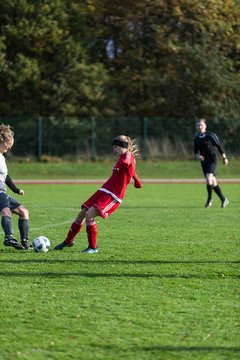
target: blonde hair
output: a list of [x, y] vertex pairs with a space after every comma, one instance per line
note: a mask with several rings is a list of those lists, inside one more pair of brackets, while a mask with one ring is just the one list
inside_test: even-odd
[[138, 145], [136, 144], [136, 140], [124, 135], [119, 135], [113, 139], [115, 140], [119, 140], [127, 143], [128, 145], [128, 151], [129, 151], [136, 157], [140, 157]]
[[4, 143], [8, 145], [12, 145], [14, 141], [14, 133], [9, 125], [6, 125], [2, 123], [1, 125], [0, 123], [0, 143]]

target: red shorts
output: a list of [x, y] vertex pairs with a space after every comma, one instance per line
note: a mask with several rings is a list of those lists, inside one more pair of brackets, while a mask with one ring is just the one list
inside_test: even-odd
[[88, 209], [94, 206], [97, 210], [102, 218], [105, 218], [112, 214], [118, 207], [121, 203], [114, 199], [111, 195], [104, 192], [100, 190], [98, 190], [84, 203], [82, 204], [82, 208]]

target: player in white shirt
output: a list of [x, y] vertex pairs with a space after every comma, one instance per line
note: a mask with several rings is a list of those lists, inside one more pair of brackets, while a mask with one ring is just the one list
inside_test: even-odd
[[[27, 209], [19, 202], [11, 196], [7, 194], [6, 189], [6, 185], [15, 193], [24, 196], [24, 191], [16, 187], [16, 186], [8, 174], [8, 170], [6, 164], [5, 158], [3, 154], [12, 148], [14, 141], [14, 134], [9, 125], [0, 124], [0, 209], [2, 218], [1, 219], [1, 225], [5, 234], [4, 241], [4, 246], [10, 246], [16, 249], [20, 250], [29, 249], [30, 245], [28, 240], [29, 226], [29, 213]], [[13, 213], [19, 215], [18, 225], [21, 239], [21, 243], [18, 242], [13, 235], [12, 223], [11, 218]]]

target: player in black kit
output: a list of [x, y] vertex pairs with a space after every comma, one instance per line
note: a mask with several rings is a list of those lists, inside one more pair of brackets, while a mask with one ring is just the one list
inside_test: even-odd
[[218, 139], [217, 135], [211, 132], [206, 131], [207, 126], [205, 119], [200, 119], [197, 124], [198, 133], [194, 140], [194, 153], [198, 155], [206, 181], [208, 197], [206, 202], [205, 207], [208, 208], [212, 206], [212, 189], [217, 194], [221, 201], [221, 207], [225, 208], [229, 204], [229, 200], [223, 196], [221, 189], [217, 183], [216, 175], [217, 163], [217, 155], [216, 148], [222, 156], [224, 166], [228, 164], [228, 160]]

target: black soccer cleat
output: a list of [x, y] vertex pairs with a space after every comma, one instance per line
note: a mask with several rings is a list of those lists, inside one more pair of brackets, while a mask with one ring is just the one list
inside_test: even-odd
[[59, 244], [54, 247], [54, 250], [62, 250], [66, 247], [70, 247], [74, 245], [74, 241], [68, 243], [64, 242]]
[[10, 246], [18, 250], [21, 250], [26, 249], [21, 245], [23, 244], [18, 243], [18, 241], [12, 236], [14, 235], [7, 235], [9, 236], [5, 236], [4, 243], [5, 246]]
[[24, 248], [25, 249], [27, 250], [31, 248], [31, 246], [28, 240], [27, 239], [23, 239], [22, 241], [21, 239], [21, 244]]

